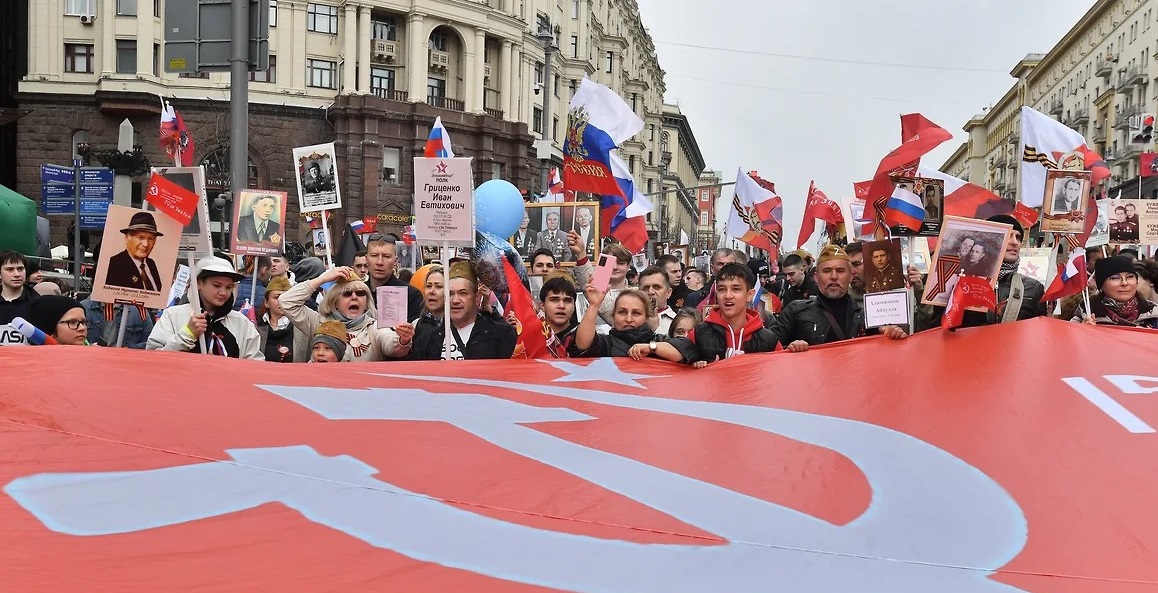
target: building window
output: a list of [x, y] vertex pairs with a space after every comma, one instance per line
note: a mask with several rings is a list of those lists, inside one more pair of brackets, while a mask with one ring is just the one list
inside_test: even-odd
[[161, 18], [160, 0], [153, 0], [153, 13], [155, 18]]
[[250, 80], [255, 82], [276, 83], [276, 56], [272, 54], [268, 56], [269, 65], [267, 70], [263, 71], [250, 71]]
[[553, 92], [556, 97], [560, 97], [560, 75], [556, 74], [553, 77]]
[[65, 0], [65, 15], [71, 16], [96, 15], [96, 0]]
[[136, 41], [132, 40], [116, 40], [116, 72], [124, 74], [135, 74], [137, 65], [136, 46]]
[[268, 15], [270, 27], [277, 27], [277, 18], [278, 0], [269, 0], [269, 15]]
[[87, 130], [82, 129], [74, 132], [72, 136], [72, 157], [74, 160], [84, 158], [79, 153], [79, 147], [83, 144], [89, 144], [91, 141], [91, 136]]
[[309, 3], [307, 9], [307, 30], [310, 31], [329, 34], [338, 34], [338, 7], [319, 4]]
[[540, 12], [536, 16], [536, 21], [537, 25], [536, 32], [545, 31], [543, 30], [550, 31], [551, 29], [551, 25], [549, 17], [545, 14]]
[[152, 75], [156, 77], [160, 77], [160, 57], [161, 51], [160, 44], [153, 43], [152, 64]]
[[701, 212], [700, 215], [700, 225], [703, 226], [707, 226], [708, 224], [708, 213], [706, 212]]
[[632, 111], [638, 113], [638, 97], [637, 93], [631, 93], [630, 98]]
[[178, 74], [178, 78], [191, 78], [208, 79], [210, 74], [206, 71], [200, 71], [198, 72], [182, 72]]
[[655, 133], [656, 129], [654, 124], [650, 125], [649, 126], [649, 141], [654, 142], [655, 140]]
[[629, 155], [628, 163], [629, 165], [629, 172], [634, 175], [636, 166], [636, 155]]
[[444, 33], [438, 32], [430, 34], [429, 43], [429, 48], [434, 50], [446, 52], [448, 46], [447, 37]]
[[569, 83], [570, 97], [573, 98], [577, 92], [578, 88], [578, 81], [572, 78]]
[[580, 16], [580, 4], [581, 0], [571, 0], [571, 19], [578, 19]]
[[654, 183], [653, 185], [654, 180], [650, 178], [648, 178], [646, 183], [647, 187], [647, 195], [651, 195], [653, 193], [654, 187]]
[[606, 54], [606, 73], [613, 73], [614, 61], [614, 52], [608, 51]]
[[539, 107], [533, 107], [532, 126], [532, 131], [535, 133], [542, 134], [543, 130], [543, 110]]
[[428, 77], [428, 99], [442, 99], [446, 98], [446, 80], [433, 77]]
[[137, 16], [137, 0], [116, 0], [116, 14], [119, 16]]
[[572, 58], [579, 58], [579, 35], [571, 35], [571, 50]]
[[307, 59], [307, 85], [316, 88], [336, 89], [337, 65], [334, 61], [311, 59]]
[[88, 73], [93, 73], [94, 57], [94, 46], [90, 44], [65, 44], [65, 72]]
[[558, 138], [559, 118], [557, 117], [553, 117], [552, 124], [552, 133], [551, 140]]
[[396, 71], [393, 69], [375, 67], [371, 69], [370, 84], [372, 93], [382, 98], [386, 98], [387, 93], [395, 89]]
[[536, 62], [534, 66], [534, 82], [542, 86], [544, 79], [544, 64], [540, 62]]
[[648, 166], [654, 166], [654, 152], [649, 150], [648, 155]]
[[374, 39], [394, 41], [397, 40], [397, 27], [396, 20], [390, 16], [385, 18], [377, 19], [372, 21], [372, 38]]
[[401, 151], [397, 148], [387, 147], [382, 148], [382, 159], [383, 165], [382, 178], [385, 183], [392, 185], [397, 185], [401, 183], [400, 172]]
[[495, 162], [491, 164], [491, 172], [492, 176], [491, 179], [502, 179], [502, 163]]

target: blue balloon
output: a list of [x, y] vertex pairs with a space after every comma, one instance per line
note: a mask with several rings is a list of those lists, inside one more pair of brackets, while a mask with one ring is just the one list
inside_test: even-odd
[[478, 186], [475, 191], [476, 230], [505, 238], [513, 236], [518, 230], [525, 212], [525, 204], [519, 189], [508, 181], [493, 179]]

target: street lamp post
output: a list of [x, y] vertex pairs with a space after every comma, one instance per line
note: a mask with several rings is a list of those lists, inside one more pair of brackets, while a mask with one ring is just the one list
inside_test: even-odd
[[544, 46], [544, 78], [541, 91], [543, 95], [542, 137], [543, 149], [546, 153], [546, 158], [540, 158], [540, 191], [544, 191], [547, 186], [550, 154], [553, 139], [551, 134], [553, 119], [551, 109], [551, 96], [553, 92], [552, 76], [553, 62], [553, 56], [558, 48], [550, 22], [541, 23], [536, 37]]

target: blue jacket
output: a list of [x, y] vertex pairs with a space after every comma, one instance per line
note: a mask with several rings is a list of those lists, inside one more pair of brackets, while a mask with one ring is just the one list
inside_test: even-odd
[[[128, 307], [129, 315], [123, 345], [128, 348], [135, 349], [145, 349], [145, 345], [154, 325], [152, 316], [147, 309], [145, 319], [141, 319], [136, 307]], [[109, 343], [105, 343], [102, 337], [106, 326], [103, 303], [95, 302], [90, 299], [86, 299], [80, 303], [84, 306], [88, 325], [88, 341], [93, 344], [98, 344], [104, 346], [115, 346], [116, 338], [115, 333]], [[111, 324], [113, 331], [119, 330], [122, 315], [126, 308], [124, 305], [116, 305], [114, 311], [114, 318]]]
[[[246, 299], [248, 298], [255, 311], [264, 304], [265, 292], [265, 284], [259, 278], [254, 286], [253, 276], [245, 278], [238, 282], [236, 289], [236, 297], [233, 309], [240, 311]], [[255, 288], [253, 296], [250, 294], [251, 288]]]

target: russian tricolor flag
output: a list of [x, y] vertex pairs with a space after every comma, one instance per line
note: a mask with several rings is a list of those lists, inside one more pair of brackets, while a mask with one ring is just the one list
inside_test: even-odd
[[925, 217], [925, 212], [921, 198], [912, 192], [901, 186], [897, 186], [888, 200], [885, 207], [885, 222], [890, 226], [903, 226], [915, 232], [919, 230]]
[[365, 224], [363, 220], [356, 220], [350, 224], [350, 229], [356, 234], [361, 234], [364, 232]]
[[1060, 267], [1059, 271], [1044, 293], [1042, 301], [1055, 301], [1070, 295], [1079, 294], [1085, 289], [1087, 282], [1087, 268], [1084, 250], [1080, 247], [1071, 252], [1066, 264]]
[[643, 129], [644, 123], [621, 97], [609, 88], [594, 82], [585, 77], [570, 103], [567, 138], [564, 144], [564, 185], [566, 190], [587, 192], [603, 196], [615, 196], [626, 197], [612, 170], [611, 151]]
[[652, 211], [654, 206], [647, 197], [640, 192], [626, 163], [615, 153], [609, 153], [609, 159], [614, 178], [622, 195], [603, 195], [601, 201], [601, 228], [603, 235], [615, 237], [626, 248], [633, 253], [638, 253], [645, 247], [648, 240], [646, 224], [646, 214]]
[[435, 122], [432, 128], [425, 147], [424, 154], [425, 158], [454, 158], [455, 154], [453, 152], [449, 135], [442, 122], [441, 117], [437, 117]]

